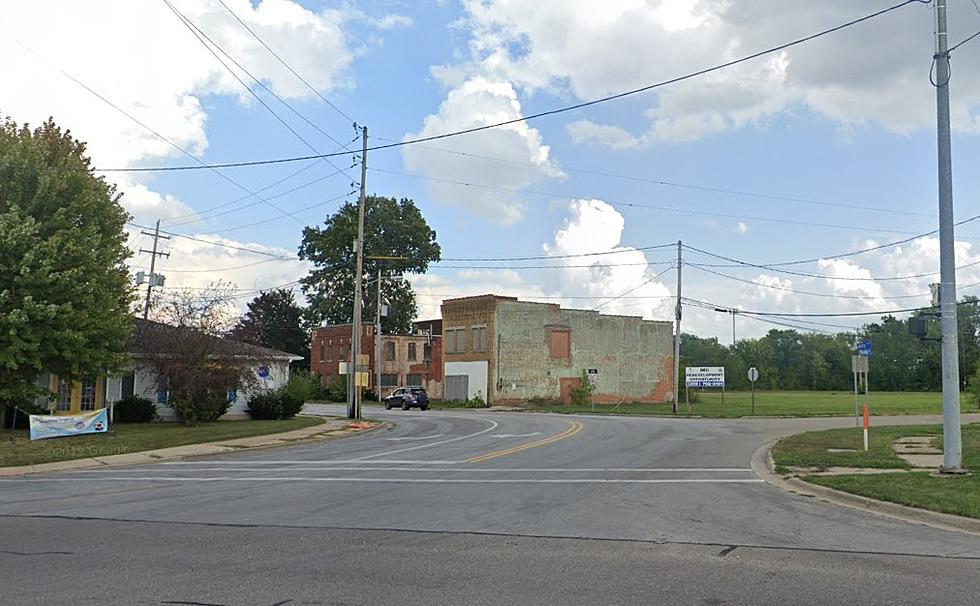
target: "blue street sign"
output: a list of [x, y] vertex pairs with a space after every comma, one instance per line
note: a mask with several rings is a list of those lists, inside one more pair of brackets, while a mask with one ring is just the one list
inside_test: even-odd
[[858, 343], [857, 346], [857, 354], [861, 356], [870, 357], [872, 354], [872, 343], [866, 340]]

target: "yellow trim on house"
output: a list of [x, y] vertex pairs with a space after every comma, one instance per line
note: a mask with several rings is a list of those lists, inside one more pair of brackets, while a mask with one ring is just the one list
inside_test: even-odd
[[99, 378], [93, 379], [95, 392], [94, 397], [94, 407], [90, 410], [82, 410], [82, 381], [72, 381], [71, 388], [71, 394], [69, 400], [69, 408], [66, 410], [57, 410], [58, 397], [60, 393], [61, 380], [56, 374], [50, 373], [49, 387], [52, 392], [56, 394], [55, 400], [51, 401], [50, 410], [51, 414], [58, 415], [75, 415], [94, 410], [98, 410], [106, 407], [105, 396], [105, 382], [104, 378]]

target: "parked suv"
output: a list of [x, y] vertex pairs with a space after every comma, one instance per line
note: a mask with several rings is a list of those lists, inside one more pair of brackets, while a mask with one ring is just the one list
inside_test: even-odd
[[384, 405], [386, 410], [390, 410], [394, 407], [399, 407], [403, 410], [408, 410], [413, 407], [417, 407], [424, 411], [428, 409], [429, 401], [427, 394], [424, 388], [419, 386], [411, 386], [407, 387], [400, 387], [394, 390], [391, 395], [384, 399]]

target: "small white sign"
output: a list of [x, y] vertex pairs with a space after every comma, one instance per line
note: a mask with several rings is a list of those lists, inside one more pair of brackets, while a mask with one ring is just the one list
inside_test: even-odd
[[588, 368], [587, 371], [587, 377], [590, 387], [594, 389], [598, 387], [599, 377], [599, 373], [598, 369], [594, 368]]
[[725, 367], [687, 367], [685, 370], [685, 384], [688, 387], [703, 388], [723, 388], [725, 385]]
[[748, 378], [751, 382], [755, 382], [758, 378], [759, 377], [759, 373], [757, 369], [754, 367], [752, 367], [748, 369]]

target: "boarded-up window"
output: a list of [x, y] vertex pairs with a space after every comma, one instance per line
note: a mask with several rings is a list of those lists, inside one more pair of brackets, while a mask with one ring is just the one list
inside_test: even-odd
[[408, 361], [415, 362], [417, 359], [417, 344], [411, 341], [408, 345], [407, 351]]
[[395, 361], [396, 357], [395, 343], [392, 341], [388, 341], [384, 343], [385, 361]]
[[566, 359], [570, 359], [570, 331], [561, 329], [551, 329], [549, 332], [549, 340], [550, 356], [553, 358]]
[[466, 351], [465, 340], [465, 334], [466, 332], [464, 328], [458, 328], [456, 329], [447, 329], [446, 334], [445, 351], [448, 353], [463, 353]]
[[381, 385], [389, 387], [398, 386], [398, 374], [381, 374]]
[[474, 326], [472, 329], [472, 351], [477, 352], [487, 352], [487, 326]]

